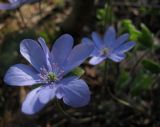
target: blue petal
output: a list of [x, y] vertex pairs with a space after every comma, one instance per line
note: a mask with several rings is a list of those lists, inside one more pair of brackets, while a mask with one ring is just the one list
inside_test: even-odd
[[30, 92], [25, 99], [22, 105], [22, 109], [21, 107], [22, 112], [26, 114], [31, 115], [40, 111], [45, 105], [46, 104], [44, 104], [39, 101], [39, 97], [38, 93], [41, 88], [39, 87], [35, 89]]
[[96, 32], [92, 32], [92, 35], [91, 35], [94, 43], [97, 48], [100, 49], [103, 47], [104, 47], [104, 43], [100, 35]]
[[112, 45], [113, 44], [115, 43], [116, 37], [116, 32], [114, 28], [114, 26], [113, 28], [112, 26], [108, 28], [105, 33], [104, 38], [105, 45], [110, 48]]
[[56, 96], [58, 99], [62, 99], [63, 95], [63, 91], [61, 87], [61, 85], [65, 85], [62, 83], [68, 84], [68, 82], [70, 82], [72, 80], [78, 79], [78, 77], [74, 76], [65, 78], [60, 82], [55, 86], [59, 86], [57, 87], [56, 88]]
[[1, 3], [0, 6], [0, 10], [6, 10], [15, 9], [16, 7], [11, 4], [3, 3], [5, 4]]
[[80, 44], [74, 47], [70, 54], [69, 55], [65, 62], [64, 70], [67, 72], [68, 72], [78, 66], [82, 63], [83, 63], [85, 59], [89, 57], [89, 56], [93, 50], [93, 45], [88, 43], [84, 44], [83, 42], [82, 44]]
[[5, 78], [4, 76], [4, 80], [7, 84], [17, 86], [22, 86], [31, 85], [39, 83], [41, 83], [40, 80], [39, 75], [38, 77], [38, 72], [36, 70], [29, 66], [22, 64], [17, 64], [13, 66], [9, 68], [9, 69], [6, 73]]
[[100, 56], [101, 54], [101, 50], [96, 48], [96, 46], [93, 51], [90, 55], [91, 56]]
[[25, 39], [21, 42], [20, 47], [20, 51], [23, 56], [28, 60], [30, 64], [32, 64], [34, 68], [38, 71], [40, 71], [41, 66], [42, 67], [46, 67], [47, 68], [46, 62], [46, 58], [41, 46], [35, 41], [30, 39]]
[[115, 62], [119, 62], [123, 60], [126, 56], [125, 54], [114, 54], [114, 53], [110, 55], [107, 57]]
[[49, 70], [51, 71], [52, 69], [49, 59], [50, 55], [50, 52], [46, 44], [44, 39], [41, 37], [39, 37], [38, 40], [44, 52], [46, 59], [46, 61], [48, 69]]
[[51, 63], [57, 62], [56, 63], [61, 66], [62, 66], [66, 63], [64, 63], [65, 60], [68, 56], [72, 48], [73, 44], [73, 40], [72, 36], [68, 34], [63, 34], [65, 35], [60, 36], [56, 41], [53, 46], [51, 52], [51, 57], [50, 55], [51, 59]]
[[50, 52], [46, 44], [44, 39], [41, 37], [40, 38], [39, 36], [38, 41], [40, 44], [43, 50], [46, 55], [47, 58], [49, 58]]
[[[92, 54], [91, 52], [90, 56], [95, 56], [100, 54], [100, 49], [99, 49], [95, 46], [93, 45], [94, 48]], [[86, 44], [86, 43], [91, 44], [93, 44], [92, 40], [88, 39], [90, 38], [84, 37], [81, 42], [81, 43]]]
[[63, 99], [64, 103], [68, 105], [77, 108], [75, 107], [80, 107], [84, 106], [88, 104], [90, 100], [90, 91], [87, 85], [83, 80], [79, 79], [74, 79], [70, 78], [68, 82], [64, 81], [61, 81], [61, 85], [60, 85], [63, 92]]
[[56, 96], [56, 98], [61, 99], [62, 99], [63, 95], [63, 91], [62, 91], [61, 87], [57, 87]]
[[114, 52], [117, 53], [124, 53], [128, 51], [135, 46], [136, 43], [134, 42], [128, 42], [122, 45], [116, 49], [115, 50]]
[[49, 85], [43, 86], [41, 87], [41, 91], [40, 89], [38, 93], [39, 97], [39, 101], [44, 104], [46, 104], [55, 97], [56, 90], [56, 86], [55, 85], [57, 84], [51, 84], [53, 85], [49, 84], [51, 85], [47, 84]]
[[94, 42], [92, 40], [86, 37], [84, 37], [81, 41], [81, 43], [86, 44], [87, 43], [92, 44]]
[[118, 38], [115, 42], [115, 44], [114, 48], [116, 48], [120, 46], [122, 44], [128, 40], [129, 36], [129, 34], [125, 33], [127, 34], [124, 34], [119, 37]]
[[106, 57], [96, 56], [92, 57], [89, 61], [89, 62], [91, 65], [95, 65], [100, 64], [104, 59], [105, 61]]
[[7, 0], [11, 3], [14, 3], [18, 0]]
[[23, 2], [27, 0], [8, 0], [9, 2], [13, 4], [18, 4], [16, 5], [20, 4], [25, 3]]

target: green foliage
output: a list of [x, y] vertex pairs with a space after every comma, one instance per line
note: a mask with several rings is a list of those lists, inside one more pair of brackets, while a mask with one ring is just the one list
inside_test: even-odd
[[146, 48], [147, 48], [151, 49], [153, 45], [153, 35], [150, 31], [145, 24], [141, 24], [141, 32], [138, 40], [140, 43], [141, 44]]
[[101, 23], [102, 25], [105, 19], [105, 10], [103, 9], [98, 9], [97, 11], [97, 15], [96, 16], [99, 21], [101, 21]]
[[71, 76], [76, 76], [80, 77], [86, 72], [80, 67], [76, 67], [76, 68], [72, 70], [69, 74], [66, 75], [66, 77]]
[[134, 25], [130, 19], [124, 19], [126, 20], [122, 20], [120, 23], [120, 33], [129, 33], [130, 35], [130, 40], [137, 42], [138, 40], [139, 35], [141, 34], [139, 30], [137, 30], [137, 29]]
[[1, 48], [0, 51], [0, 57], [1, 63], [0, 61], [0, 66], [4, 67], [0, 69], [0, 75], [5, 73], [4, 72], [8, 69], [7, 68], [10, 66], [14, 64], [20, 59], [19, 54], [19, 45], [22, 40], [26, 38], [34, 38], [35, 36], [35, 32], [32, 29], [28, 30], [21, 32], [17, 32], [17, 31], [10, 34], [6, 34], [5, 37], [4, 43], [0, 48]]
[[144, 91], [145, 90], [149, 90], [152, 86], [153, 81], [153, 77], [150, 75], [148, 75], [144, 73], [142, 73], [138, 74], [138, 75], [132, 84], [133, 84], [131, 90], [131, 94], [134, 95], [138, 95]]
[[117, 89], [120, 90], [124, 90], [122, 89], [126, 88], [127, 85], [131, 78], [128, 72], [124, 70], [122, 70], [117, 82]]
[[78, 67], [74, 69], [71, 71], [72, 74], [80, 77], [81, 76], [86, 72], [80, 67]]
[[139, 47], [141, 49], [152, 49], [154, 45], [153, 32], [152, 34], [148, 27], [144, 24], [142, 22], [141, 26], [141, 30], [138, 30], [135, 25], [134, 25], [130, 19], [124, 19], [126, 20], [122, 20], [120, 23], [120, 33], [128, 33], [130, 34], [130, 38], [129, 39], [133, 41], [137, 42], [138, 45], [136, 46]]
[[160, 65], [157, 63], [151, 60], [147, 59], [146, 59], [142, 61], [142, 64], [145, 69], [152, 73], [159, 74], [160, 72]]
[[108, 25], [112, 24], [112, 23], [114, 19], [114, 15], [112, 9], [113, 8], [106, 3], [104, 8], [101, 8], [97, 10], [96, 18], [98, 19], [98, 23], [97, 24], [102, 27], [104, 27]]
[[47, 32], [42, 31], [41, 33], [40, 31], [40, 36], [43, 37], [46, 43], [49, 42], [49, 38]]

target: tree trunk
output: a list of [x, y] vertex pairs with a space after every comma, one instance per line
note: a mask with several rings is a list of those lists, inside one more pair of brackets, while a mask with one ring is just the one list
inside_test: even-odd
[[92, 15], [94, 8], [94, 0], [72, 0], [73, 4], [73, 8], [71, 13], [61, 25], [62, 32], [65, 32], [70, 33], [75, 36], [80, 36], [80, 34], [81, 34], [84, 27], [91, 19], [92, 21]]

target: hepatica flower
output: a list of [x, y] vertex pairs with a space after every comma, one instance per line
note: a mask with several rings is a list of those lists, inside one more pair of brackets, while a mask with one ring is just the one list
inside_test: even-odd
[[30, 3], [29, 4], [31, 3], [41, 1], [39, 0], [8, 0], [9, 3], [0, 3], [0, 10], [10, 10], [18, 8], [24, 4]]
[[21, 42], [20, 47], [20, 51], [22, 55], [31, 65], [31, 66], [23, 64], [17, 64], [10, 67], [5, 76], [4, 80], [7, 84], [15, 86], [30, 86], [34, 84], [42, 84], [42, 85], [32, 90], [27, 96], [24, 101], [22, 105], [22, 112], [29, 114], [33, 114], [39, 111], [51, 100], [55, 98], [58, 99], [62, 99], [64, 103], [70, 106], [75, 107], [79, 107], [84, 106], [88, 104], [90, 99], [90, 93], [89, 89], [87, 85], [83, 80], [76, 76], [68, 77], [65, 75], [73, 69], [78, 66], [89, 56], [93, 49], [92, 45], [87, 43], [85, 44], [80, 44], [76, 46], [72, 49], [73, 45], [73, 39], [69, 34], [65, 34], [57, 39], [52, 48], [51, 53], [45, 43], [45, 41], [41, 38], [38, 39], [38, 42], [30, 39], [26, 39]]
[[89, 38], [84, 38], [82, 39], [82, 43], [91, 42], [91, 41], [93, 42], [95, 46], [93, 52], [91, 53], [91, 57], [92, 57], [89, 62], [90, 64], [95, 65], [96, 65], [107, 59], [110, 59], [115, 62], [119, 62], [123, 60], [125, 57], [126, 56], [125, 53], [135, 46], [135, 42], [129, 41], [128, 43], [127, 41], [129, 37], [129, 34], [124, 34], [117, 38], [116, 36], [116, 32], [114, 28], [113, 27], [109, 27], [106, 31], [103, 38], [97, 33], [95, 32], [92, 33], [92, 40], [88, 39]]

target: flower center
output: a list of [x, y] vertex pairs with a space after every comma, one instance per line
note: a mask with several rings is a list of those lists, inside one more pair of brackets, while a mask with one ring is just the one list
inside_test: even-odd
[[44, 67], [43, 66], [40, 70], [40, 75], [39, 73], [40, 78], [44, 84], [49, 84], [47, 83], [52, 84], [55, 82], [59, 81], [61, 78], [62, 80], [62, 78], [64, 75], [64, 71], [59, 67], [58, 66], [58, 65], [54, 63], [52, 66], [52, 71], [49, 71]]
[[55, 73], [51, 72], [49, 72], [47, 78], [48, 76], [48, 81], [53, 82], [57, 80], [58, 80], [58, 78]]
[[109, 49], [107, 48], [103, 48], [101, 51], [101, 55], [104, 56], [105, 56], [109, 53]]

